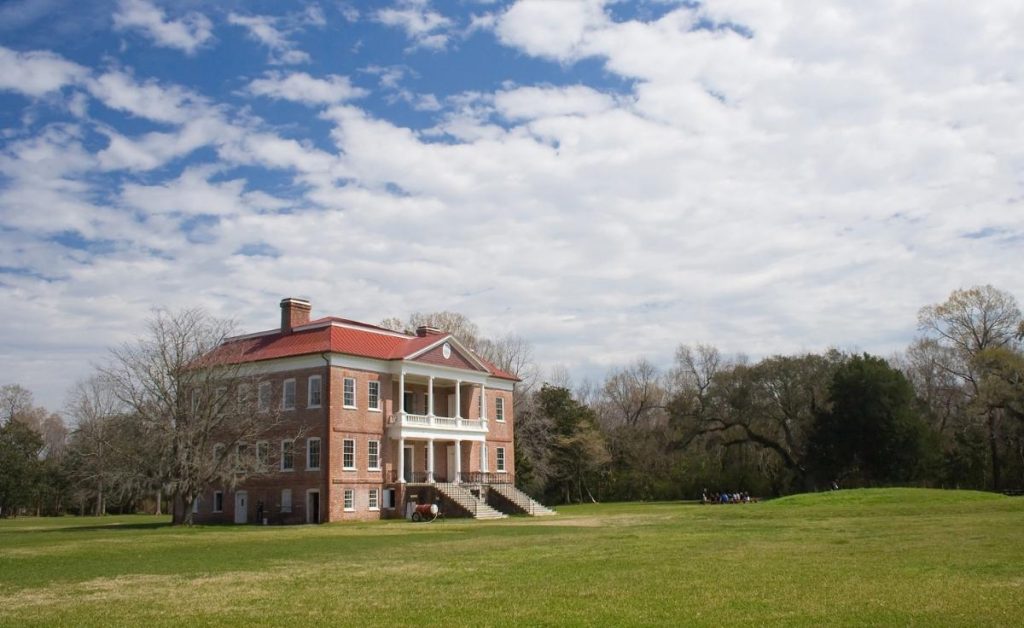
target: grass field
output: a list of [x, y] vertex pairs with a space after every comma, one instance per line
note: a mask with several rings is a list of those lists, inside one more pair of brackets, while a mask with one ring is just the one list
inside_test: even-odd
[[1024, 500], [982, 493], [887, 489], [796, 496], [760, 504], [707, 506], [673, 503], [564, 506], [554, 518], [520, 518], [488, 523], [457, 520], [418, 525], [401, 521], [292, 527], [220, 527], [172, 528], [162, 519], [142, 516], [8, 520], [0, 522], [0, 624], [5, 625], [383, 625], [639, 625], [643, 624], [1020, 625], [1024, 618]]

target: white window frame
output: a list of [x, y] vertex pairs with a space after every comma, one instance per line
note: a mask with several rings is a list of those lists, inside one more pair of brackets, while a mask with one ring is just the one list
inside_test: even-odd
[[292, 493], [292, 489], [288, 488], [281, 489], [281, 513], [291, 513], [293, 508]]
[[296, 381], [293, 377], [282, 381], [282, 395], [281, 406], [282, 410], [294, 410], [296, 406]]
[[496, 405], [495, 410], [495, 420], [498, 422], [505, 422], [504, 413], [504, 398], [500, 397], [496, 397], [495, 401]]
[[369, 440], [367, 444], [368, 448], [368, 470], [373, 471], [380, 471], [380, 440]]
[[[356, 444], [355, 439], [343, 439], [342, 455], [343, 469], [348, 471], [357, 470], [356, 461]], [[351, 453], [346, 452], [346, 447], [351, 445]], [[345, 464], [347, 457], [350, 463], [349, 465]]]
[[355, 508], [354, 489], [346, 488], [343, 492], [343, 508], [345, 512], [354, 512]]
[[192, 513], [197, 515], [200, 511], [200, 497], [196, 496], [198, 497], [195, 497], [192, 506]]
[[[372, 380], [368, 382], [368, 400], [367, 398], [368, 409], [372, 411], [381, 411], [381, 402], [380, 393], [381, 389], [379, 380]], [[374, 405], [374, 397], [376, 397], [376, 402]], [[376, 393], [374, 395], [374, 389], [376, 389]]]
[[[223, 506], [224, 502], [223, 491], [214, 491], [213, 496], [212, 512], [217, 513], [223, 513]], [[218, 508], [218, 500], [220, 503], [220, 508]]]
[[[322, 462], [322, 454], [321, 439], [318, 437], [312, 437], [307, 439], [307, 443], [306, 452], [307, 456], [306, 465], [307, 470], [320, 470]], [[312, 448], [314, 441], [317, 445], [317, 463], [314, 467], [312, 464]]]
[[368, 490], [368, 510], [373, 511], [380, 511], [379, 489], [373, 488]]
[[272, 393], [270, 382], [261, 382], [258, 387], [257, 409], [261, 412], [266, 412], [270, 410], [271, 397]]
[[505, 447], [496, 447], [496, 472], [501, 473], [506, 473], [507, 471], [505, 456]]
[[[357, 408], [356, 391], [356, 382], [355, 378], [347, 377], [343, 379], [343, 407], [351, 409]], [[350, 392], [351, 394], [351, 403], [348, 403]]]
[[[280, 446], [280, 463], [279, 467], [282, 472], [293, 472], [295, 467], [294, 462], [294, 443], [290, 440], [282, 440]], [[285, 467], [286, 460], [290, 457], [291, 459], [291, 463], [289, 467]]]
[[[307, 383], [307, 408], [320, 408], [322, 403], [323, 388], [322, 387], [322, 377], [319, 375], [313, 375], [308, 378]], [[314, 402], [313, 396], [315, 390], [317, 398]], [[314, 381], [316, 385], [314, 389]]]
[[269, 463], [269, 441], [259, 441], [256, 445], [256, 453], [258, 464], [262, 467], [266, 467]]

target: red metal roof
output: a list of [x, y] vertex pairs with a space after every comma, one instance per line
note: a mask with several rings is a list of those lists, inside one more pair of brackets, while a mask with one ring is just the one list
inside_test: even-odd
[[[385, 360], [400, 360], [405, 359], [449, 336], [448, 334], [420, 336], [399, 335], [379, 327], [332, 317], [319, 319], [298, 327], [289, 334], [273, 331], [230, 339], [217, 351], [232, 362], [251, 362], [329, 352]], [[517, 377], [498, 368], [478, 356], [472, 356], [484, 365], [492, 376], [517, 381]]]

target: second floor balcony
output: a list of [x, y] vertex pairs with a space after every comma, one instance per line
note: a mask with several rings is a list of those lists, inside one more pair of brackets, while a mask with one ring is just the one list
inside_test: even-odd
[[484, 419], [473, 419], [461, 417], [450, 417], [431, 414], [417, 414], [406, 412], [396, 412], [388, 417], [388, 427], [393, 436], [406, 435], [413, 436], [418, 430], [426, 430], [445, 433], [475, 435], [488, 433], [488, 422]]

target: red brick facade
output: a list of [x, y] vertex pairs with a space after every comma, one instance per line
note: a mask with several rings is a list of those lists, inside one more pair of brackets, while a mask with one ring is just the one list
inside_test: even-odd
[[[466, 352], [455, 339], [443, 333], [426, 339], [409, 336], [410, 360], [402, 355], [401, 335], [337, 318], [308, 322], [308, 311], [294, 300], [282, 301], [282, 326], [293, 325], [297, 319], [303, 327], [283, 329], [279, 335], [295, 337], [325, 328], [345, 326], [342, 334], [327, 328], [330, 338], [351, 338], [357, 333], [381, 335], [353, 348], [339, 345], [315, 354], [282, 355], [280, 348], [267, 359], [251, 359], [274, 391], [281, 391], [286, 380], [295, 380], [295, 408], [281, 411], [281, 424], [265, 441], [280, 460], [283, 442], [292, 444], [292, 468], [279, 464], [267, 475], [246, 478], [235, 487], [214, 487], [199, 498], [195, 516], [197, 522], [258, 522], [261, 518], [276, 524], [375, 519], [400, 516], [408, 485], [400, 481], [403, 476], [412, 483], [429, 481], [428, 452], [433, 441], [433, 480], [455, 481], [454, 461], [460, 458], [463, 479], [482, 472], [514, 474], [513, 425], [512, 407], [514, 378]], [[376, 348], [387, 343], [398, 346], [397, 357], [362, 356], [360, 346]], [[239, 340], [271, 347], [279, 340], [273, 331]], [[310, 380], [320, 377], [321, 404], [310, 408]], [[310, 468], [310, 441], [319, 444], [319, 468]], [[479, 401], [482, 389], [486, 396], [485, 421], [481, 421]], [[301, 338], [291, 346], [312, 346], [317, 339]], [[236, 503], [246, 510], [236, 519]], [[431, 386], [433, 390], [433, 415], [429, 411]], [[215, 511], [218, 491], [222, 507]], [[403, 416], [402, 381], [406, 400]], [[438, 346], [426, 345], [432, 338]], [[405, 474], [399, 464], [404, 458]], [[482, 451], [486, 446], [486, 467]]]

